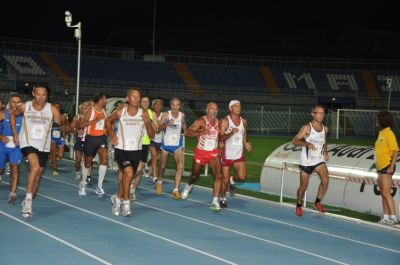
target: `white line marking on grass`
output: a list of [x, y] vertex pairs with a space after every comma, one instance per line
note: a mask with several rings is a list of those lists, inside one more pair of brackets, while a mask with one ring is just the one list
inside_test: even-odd
[[[346, 265], [347, 263], [331, 258], [320, 255], [304, 250], [287, 245], [277, 242], [262, 238], [252, 235], [217, 225], [204, 221], [173, 212], [165, 210], [152, 206], [141, 203], [135, 202], [135, 204], [141, 205], [141, 206], [155, 210], [189, 220], [213, 227], [243, 236], [260, 241], [261, 241], [288, 249], [304, 254], [322, 259], [328, 261], [338, 264]], [[80, 187], [77, 185], [73, 184], [59, 180], [52, 179], [47, 177], [43, 176], [43, 178], [56, 182], [66, 185], [74, 187]], [[87, 189], [94, 192], [93, 189]], [[46, 198], [48, 196], [40, 195]], [[64, 202], [63, 202], [63, 204], [69, 204]], [[57, 199], [51, 199], [57, 201]]]
[[79, 247], [64, 240], [58, 237], [39, 228], [19, 219], [2, 211], [0, 211], [0, 215], [1, 214], [9, 218], [26, 226], [44, 235], [61, 243], [62, 244], [67, 246], [91, 258], [103, 264], [110, 265], [112, 265], [112, 263], [102, 259], [99, 257], [89, 252], [84, 250]]

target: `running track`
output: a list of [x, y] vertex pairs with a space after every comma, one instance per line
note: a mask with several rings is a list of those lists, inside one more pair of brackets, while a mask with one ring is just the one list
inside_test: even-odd
[[[0, 185], [0, 264], [132, 264], [294, 264], [299, 265], [308, 264], [400, 264], [400, 232], [340, 219], [307, 210], [302, 218], [296, 218], [292, 208], [272, 203], [238, 196], [229, 199], [230, 210], [217, 213], [211, 212], [208, 208], [212, 193], [207, 189], [195, 187], [187, 201], [175, 201], [169, 195], [173, 184], [164, 181], [164, 190], [167, 194], [156, 196], [148, 179], [142, 179], [141, 188], [137, 193], [138, 200], [133, 207], [134, 213], [132, 217], [116, 217], [112, 215], [110, 198], [98, 198], [93, 192], [94, 185], [89, 187], [87, 199], [77, 197], [78, 184], [74, 179], [73, 163], [66, 161], [60, 161], [60, 177], [52, 177], [50, 170], [46, 170], [43, 176], [39, 193], [33, 204], [33, 218], [29, 220], [22, 219], [20, 212], [20, 202], [25, 192], [27, 171], [24, 165], [21, 170], [21, 175], [18, 205], [13, 206], [7, 205], [8, 189], [8, 175], [3, 176], [3, 181]], [[115, 172], [108, 171], [104, 188], [109, 195], [115, 193], [117, 188]]]

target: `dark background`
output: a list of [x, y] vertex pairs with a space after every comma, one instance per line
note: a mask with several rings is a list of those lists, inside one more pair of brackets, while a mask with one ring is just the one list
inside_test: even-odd
[[[175, 1], [157, 0], [156, 50], [170, 50], [276, 56], [335, 57], [374, 59], [400, 59], [399, 49], [400, 45], [399, 10], [393, 6], [395, 2], [377, 1], [373, 3], [354, 1], [291, 1], [287, 0], [271, 1]], [[69, 10], [73, 15], [73, 22], [83, 22], [83, 43], [88, 44], [131, 47], [141, 54], [151, 53], [151, 47], [153, 19], [153, 0], [141, 1], [113, 1], [39, 1], [2, 3], [0, 21], [0, 36], [53, 41], [74, 42], [72, 30], [66, 28], [64, 21], [64, 11]]]

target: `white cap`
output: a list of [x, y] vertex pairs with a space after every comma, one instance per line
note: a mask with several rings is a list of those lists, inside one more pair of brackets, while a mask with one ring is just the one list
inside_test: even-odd
[[240, 101], [236, 100], [231, 100], [229, 103], [229, 110], [233, 105], [237, 104], [241, 104]]

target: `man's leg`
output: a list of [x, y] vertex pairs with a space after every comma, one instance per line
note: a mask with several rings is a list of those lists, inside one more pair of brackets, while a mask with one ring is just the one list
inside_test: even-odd
[[156, 192], [157, 194], [161, 194], [162, 192], [162, 180], [166, 166], [169, 154], [169, 152], [162, 150], [161, 153], [160, 158], [160, 162], [159, 171], [156, 183]]
[[197, 164], [195, 159], [193, 159], [193, 162], [191, 176], [189, 177], [187, 185], [185, 187], [183, 192], [182, 193], [181, 198], [185, 200], [186, 199], [187, 199], [189, 194], [193, 187], [193, 184], [199, 175], [202, 167], [202, 165], [198, 163]]
[[103, 184], [107, 170], [108, 160], [108, 149], [106, 148], [101, 148], [98, 150], [98, 154], [100, 159], [99, 163], [100, 162], [98, 174], [98, 182], [96, 190], [96, 194], [100, 196], [101, 197], [105, 196], [105, 193], [103, 188]]
[[52, 141], [51, 140], [50, 151], [50, 158], [51, 164], [53, 171], [53, 176], [58, 176], [57, 159], [57, 147], [56, 142]]
[[309, 178], [309, 174], [305, 172], [302, 170], [300, 170], [300, 182], [299, 187], [297, 191], [297, 200], [296, 211], [296, 215], [300, 217], [302, 216], [302, 201], [306, 190], [308, 186]]
[[[391, 220], [392, 221], [397, 222], [396, 211], [395, 203], [391, 194], [392, 182], [392, 176], [387, 174], [381, 174], [380, 179], [380, 193], [381, 193], [384, 210], [384, 214], [388, 214]], [[385, 213], [385, 209], [386, 207], [386, 211]]]
[[214, 176], [213, 199], [212, 202], [210, 209], [214, 210], [220, 211], [220, 206], [218, 198], [220, 191], [222, 180], [221, 168], [221, 164], [219, 156], [217, 156], [217, 157], [209, 161], [209, 167], [212, 169]]
[[325, 163], [316, 167], [315, 170], [318, 174], [320, 176], [321, 180], [318, 191], [316, 199], [313, 207], [322, 213], [326, 212], [325, 211], [325, 210], [321, 203], [321, 201], [325, 194], [328, 188], [329, 178], [328, 170], [326, 165]]
[[154, 146], [150, 146], [149, 149], [151, 155], [150, 164], [151, 168], [151, 172], [152, 176], [157, 178], [158, 176], [157, 162], [159, 153], [157, 150], [158, 149]]
[[221, 190], [221, 202], [226, 200], [226, 192], [229, 184], [230, 178], [230, 167], [228, 166], [223, 166], [222, 169], [222, 173]]
[[10, 191], [8, 203], [11, 204], [15, 204], [17, 199], [17, 195], [16, 194], [19, 177], [19, 164], [10, 164], [11, 175], [10, 184]]

